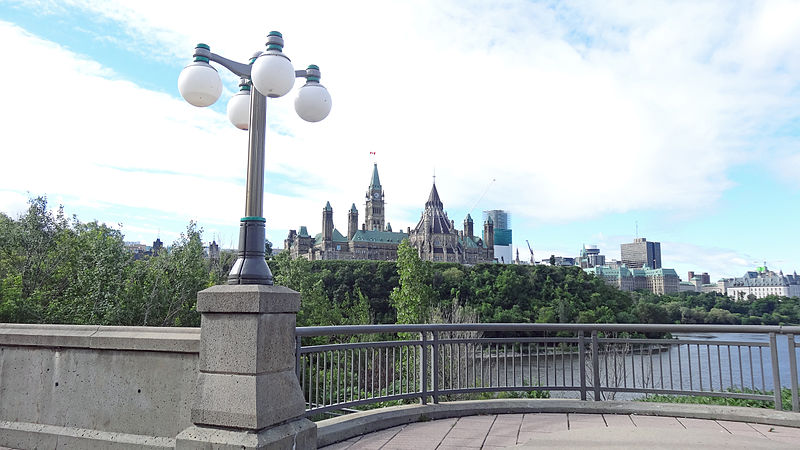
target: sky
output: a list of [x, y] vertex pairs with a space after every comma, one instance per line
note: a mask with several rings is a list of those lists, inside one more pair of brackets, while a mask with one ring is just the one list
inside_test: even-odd
[[395, 231], [416, 225], [436, 174], [436, 185], [450, 218], [460, 225], [467, 213], [478, 218], [484, 209], [510, 210], [514, 243], [523, 261], [530, 258], [526, 240], [532, 244], [536, 260], [577, 255], [582, 245], [597, 245], [608, 259], [620, 259], [619, 245], [637, 236], [661, 242], [663, 267], [674, 268], [685, 281], [687, 271], [708, 272], [713, 280], [736, 276], [763, 264], [788, 273], [800, 268], [800, 70], [800, 1], [431, 1], [257, 2], [227, 6], [224, 2], [82, 0], [38, 1], [0, 0], [0, 37], [4, 54], [0, 119], [0, 211], [15, 218], [24, 211], [29, 198], [43, 196], [83, 222], [96, 220], [122, 230], [127, 241], [174, 241], [192, 220], [224, 248], [237, 247], [239, 219], [243, 216], [248, 133], [232, 127], [225, 114], [226, 103], [237, 90], [238, 78], [217, 65], [224, 84], [222, 98], [209, 108], [194, 108], [179, 96], [176, 80], [200, 41], [227, 58], [244, 62], [264, 45], [269, 30], [283, 32], [286, 53], [297, 69], [317, 63], [334, 105], [327, 120], [306, 124], [293, 111], [293, 98], [302, 82], [284, 97], [268, 101], [264, 208], [268, 238], [280, 248], [289, 230], [305, 224], [313, 235], [321, 231], [321, 209], [330, 200], [337, 229], [347, 230], [346, 214], [353, 202], [364, 220], [364, 196], [376, 162], [386, 197], [386, 216]]

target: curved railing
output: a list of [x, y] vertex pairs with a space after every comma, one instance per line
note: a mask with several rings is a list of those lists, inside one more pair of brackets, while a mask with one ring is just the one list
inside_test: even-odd
[[798, 355], [800, 327], [703, 325], [590, 324], [418, 324], [315, 327], [297, 327], [296, 332], [296, 371], [305, 396], [307, 415], [399, 400], [416, 399], [423, 403], [504, 392], [512, 396], [570, 396], [598, 401], [634, 397], [645, 394], [696, 395], [757, 400], [773, 402], [776, 409], [782, 410], [780, 386], [791, 390], [791, 410], [798, 412]]

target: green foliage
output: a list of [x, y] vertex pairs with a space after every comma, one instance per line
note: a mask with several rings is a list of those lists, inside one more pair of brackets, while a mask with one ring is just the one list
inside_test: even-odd
[[390, 300], [397, 313], [397, 324], [428, 323], [430, 316], [432, 303], [434, 298], [434, 292], [431, 286], [433, 275], [431, 263], [421, 261], [415, 248], [410, 245], [406, 239], [398, 247], [397, 271], [400, 277], [399, 286], [394, 288], [390, 295]]
[[214, 283], [203, 255], [202, 240], [195, 224], [190, 223], [185, 234], [168, 249], [157, 256], [135, 262], [125, 247], [121, 232], [95, 222], [83, 223], [65, 218], [61, 207], [55, 212], [48, 210], [46, 198], [31, 199], [28, 211], [16, 221], [0, 213], [0, 298], [0, 322], [51, 323], [176, 326], [199, 325], [199, 316], [194, 309], [197, 291]]
[[[481, 264], [473, 266], [421, 261], [415, 249], [405, 242], [398, 247], [398, 261], [323, 261], [291, 260], [285, 251], [270, 261], [276, 284], [285, 285], [302, 293], [302, 304], [298, 319], [299, 326], [380, 323], [429, 323], [434, 311], [450, 311], [454, 306], [467, 308], [479, 322], [603, 323], [800, 324], [800, 298], [734, 299], [710, 293], [683, 293], [658, 296], [648, 292], [623, 292], [576, 267]], [[173, 245], [157, 256], [134, 261], [124, 247], [121, 232], [95, 222], [85, 223], [65, 217], [63, 209], [48, 210], [46, 198], [31, 199], [28, 211], [16, 220], [0, 213], [0, 322], [59, 323], [122, 325], [180, 326], [199, 324], [199, 316], [193, 308], [198, 290], [225, 281], [236, 254], [222, 251], [219, 261], [210, 265], [203, 257], [201, 232], [193, 222]]]

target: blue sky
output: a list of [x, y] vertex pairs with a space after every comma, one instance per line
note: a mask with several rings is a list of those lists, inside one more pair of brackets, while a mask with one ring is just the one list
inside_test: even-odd
[[0, 32], [7, 66], [0, 74], [6, 88], [0, 112], [3, 164], [0, 180], [0, 211], [15, 216], [24, 210], [27, 197], [44, 195], [84, 221], [96, 220], [120, 227], [130, 241], [173, 241], [192, 219], [224, 247], [235, 247], [243, 208], [247, 135], [228, 124], [224, 105], [237, 88], [236, 77], [219, 68], [225, 86], [222, 98], [210, 108], [194, 108], [179, 98], [176, 79], [199, 41], [226, 57], [243, 61], [261, 47], [269, 30], [281, 30], [296, 68], [318, 63], [333, 100], [332, 114], [323, 122], [308, 125], [293, 113], [292, 94], [269, 102], [265, 207], [269, 239], [281, 246], [289, 228], [307, 225], [312, 233], [320, 232], [322, 207], [330, 200], [337, 228], [346, 229], [346, 212], [354, 202], [361, 212], [373, 162], [377, 162], [387, 198], [387, 217], [396, 231], [417, 224], [435, 169], [438, 189], [450, 217], [459, 224], [470, 210], [475, 218], [484, 209], [510, 209], [515, 242], [523, 260], [529, 257], [525, 240], [531, 240], [537, 258], [576, 255], [582, 244], [597, 244], [608, 258], [619, 259], [619, 244], [639, 235], [662, 243], [663, 263], [684, 277], [687, 270], [711, 273], [712, 279], [738, 275], [761, 263], [790, 272], [800, 268], [800, 241], [796, 239], [800, 212], [800, 2], [676, 2], [570, 1], [566, 2], [374, 1], [259, 5], [244, 15], [239, 6], [224, 9], [220, 2], [14, 1], [0, 1]]

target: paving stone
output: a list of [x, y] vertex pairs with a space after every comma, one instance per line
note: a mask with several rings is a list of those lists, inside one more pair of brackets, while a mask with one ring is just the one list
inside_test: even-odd
[[502, 423], [514, 423], [518, 424], [521, 423], [524, 416], [524, 414], [498, 414], [495, 420], [495, 424]]
[[523, 444], [527, 442], [533, 438], [535, 433], [534, 432], [526, 431], [520, 431], [520, 432], [517, 437], [517, 444]]
[[637, 427], [646, 427], [664, 429], [685, 429], [681, 423], [676, 418], [672, 417], [646, 416], [632, 414], [630, 417], [636, 426]]
[[448, 436], [452, 435], [458, 437], [468, 439], [476, 439], [483, 440], [487, 435], [489, 430], [482, 428], [474, 429], [453, 427]]
[[493, 425], [496, 416], [493, 415], [489, 416], [476, 416], [481, 420], [476, 420], [475, 417], [460, 417], [453, 427], [454, 429], [465, 430], [471, 433], [470, 436], [471, 437], [479, 433], [486, 434]]
[[484, 442], [484, 448], [487, 446], [500, 446], [498, 447], [512, 446], [517, 444], [517, 436], [516, 434], [512, 436], [491, 435], [487, 436]]
[[449, 446], [465, 448], [481, 448], [483, 444], [483, 438], [479, 439], [466, 438], [458, 437], [452, 437], [448, 436], [441, 442], [440, 446]]
[[603, 417], [606, 423], [608, 428], [635, 428], [635, 425], [628, 414], [603, 414]]
[[502, 424], [498, 425], [496, 424], [489, 430], [488, 435], [491, 436], [512, 436], [516, 437], [519, 432], [520, 427], [521, 423], [519, 424]]
[[766, 438], [765, 436], [755, 429], [748, 424], [742, 422], [726, 421], [719, 420], [716, 422], [727, 430], [732, 434], [736, 436], [742, 436], [757, 437]]
[[489, 436], [512, 436], [516, 437], [522, 424], [523, 414], [502, 414], [497, 416], [496, 420], [489, 431]]
[[383, 448], [386, 442], [382, 440], [380, 441], [359, 441], [354, 443], [346, 449], [351, 450], [377, 450]]
[[715, 421], [711, 420], [688, 418], [677, 418], [678, 421], [687, 429], [707, 430], [712, 431], [716, 431], [727, 434], [730, 432]]
[[771, 440], [786, 442], [792, 442], [797, 443], [800, 447], [800, 429], [794, 428], [751, 423], [748, 425], [755, 429], [766, 437]]
[[438, 446], [438, 442], [435, 444], [430, 443], [420, 444], [416, 444], [412, 447], [407, 444], [403, 443], [396, 444], [391, 442], [379, 448], [382, 450], [408, 450], [411, 448], [413, 448], [413, 450], [435, 450]]
[[577, 429], [596, 428], [606, 428], [606, 424], [601, 414], [576, 414], [570, 413], [568, 417], [569, 430]]
[[537, 414], [525, 414], [520, 431], [548, 432], [563, 431], [568, 430], [567, 423], [567, 415], [562, 413], [539, 413]]

